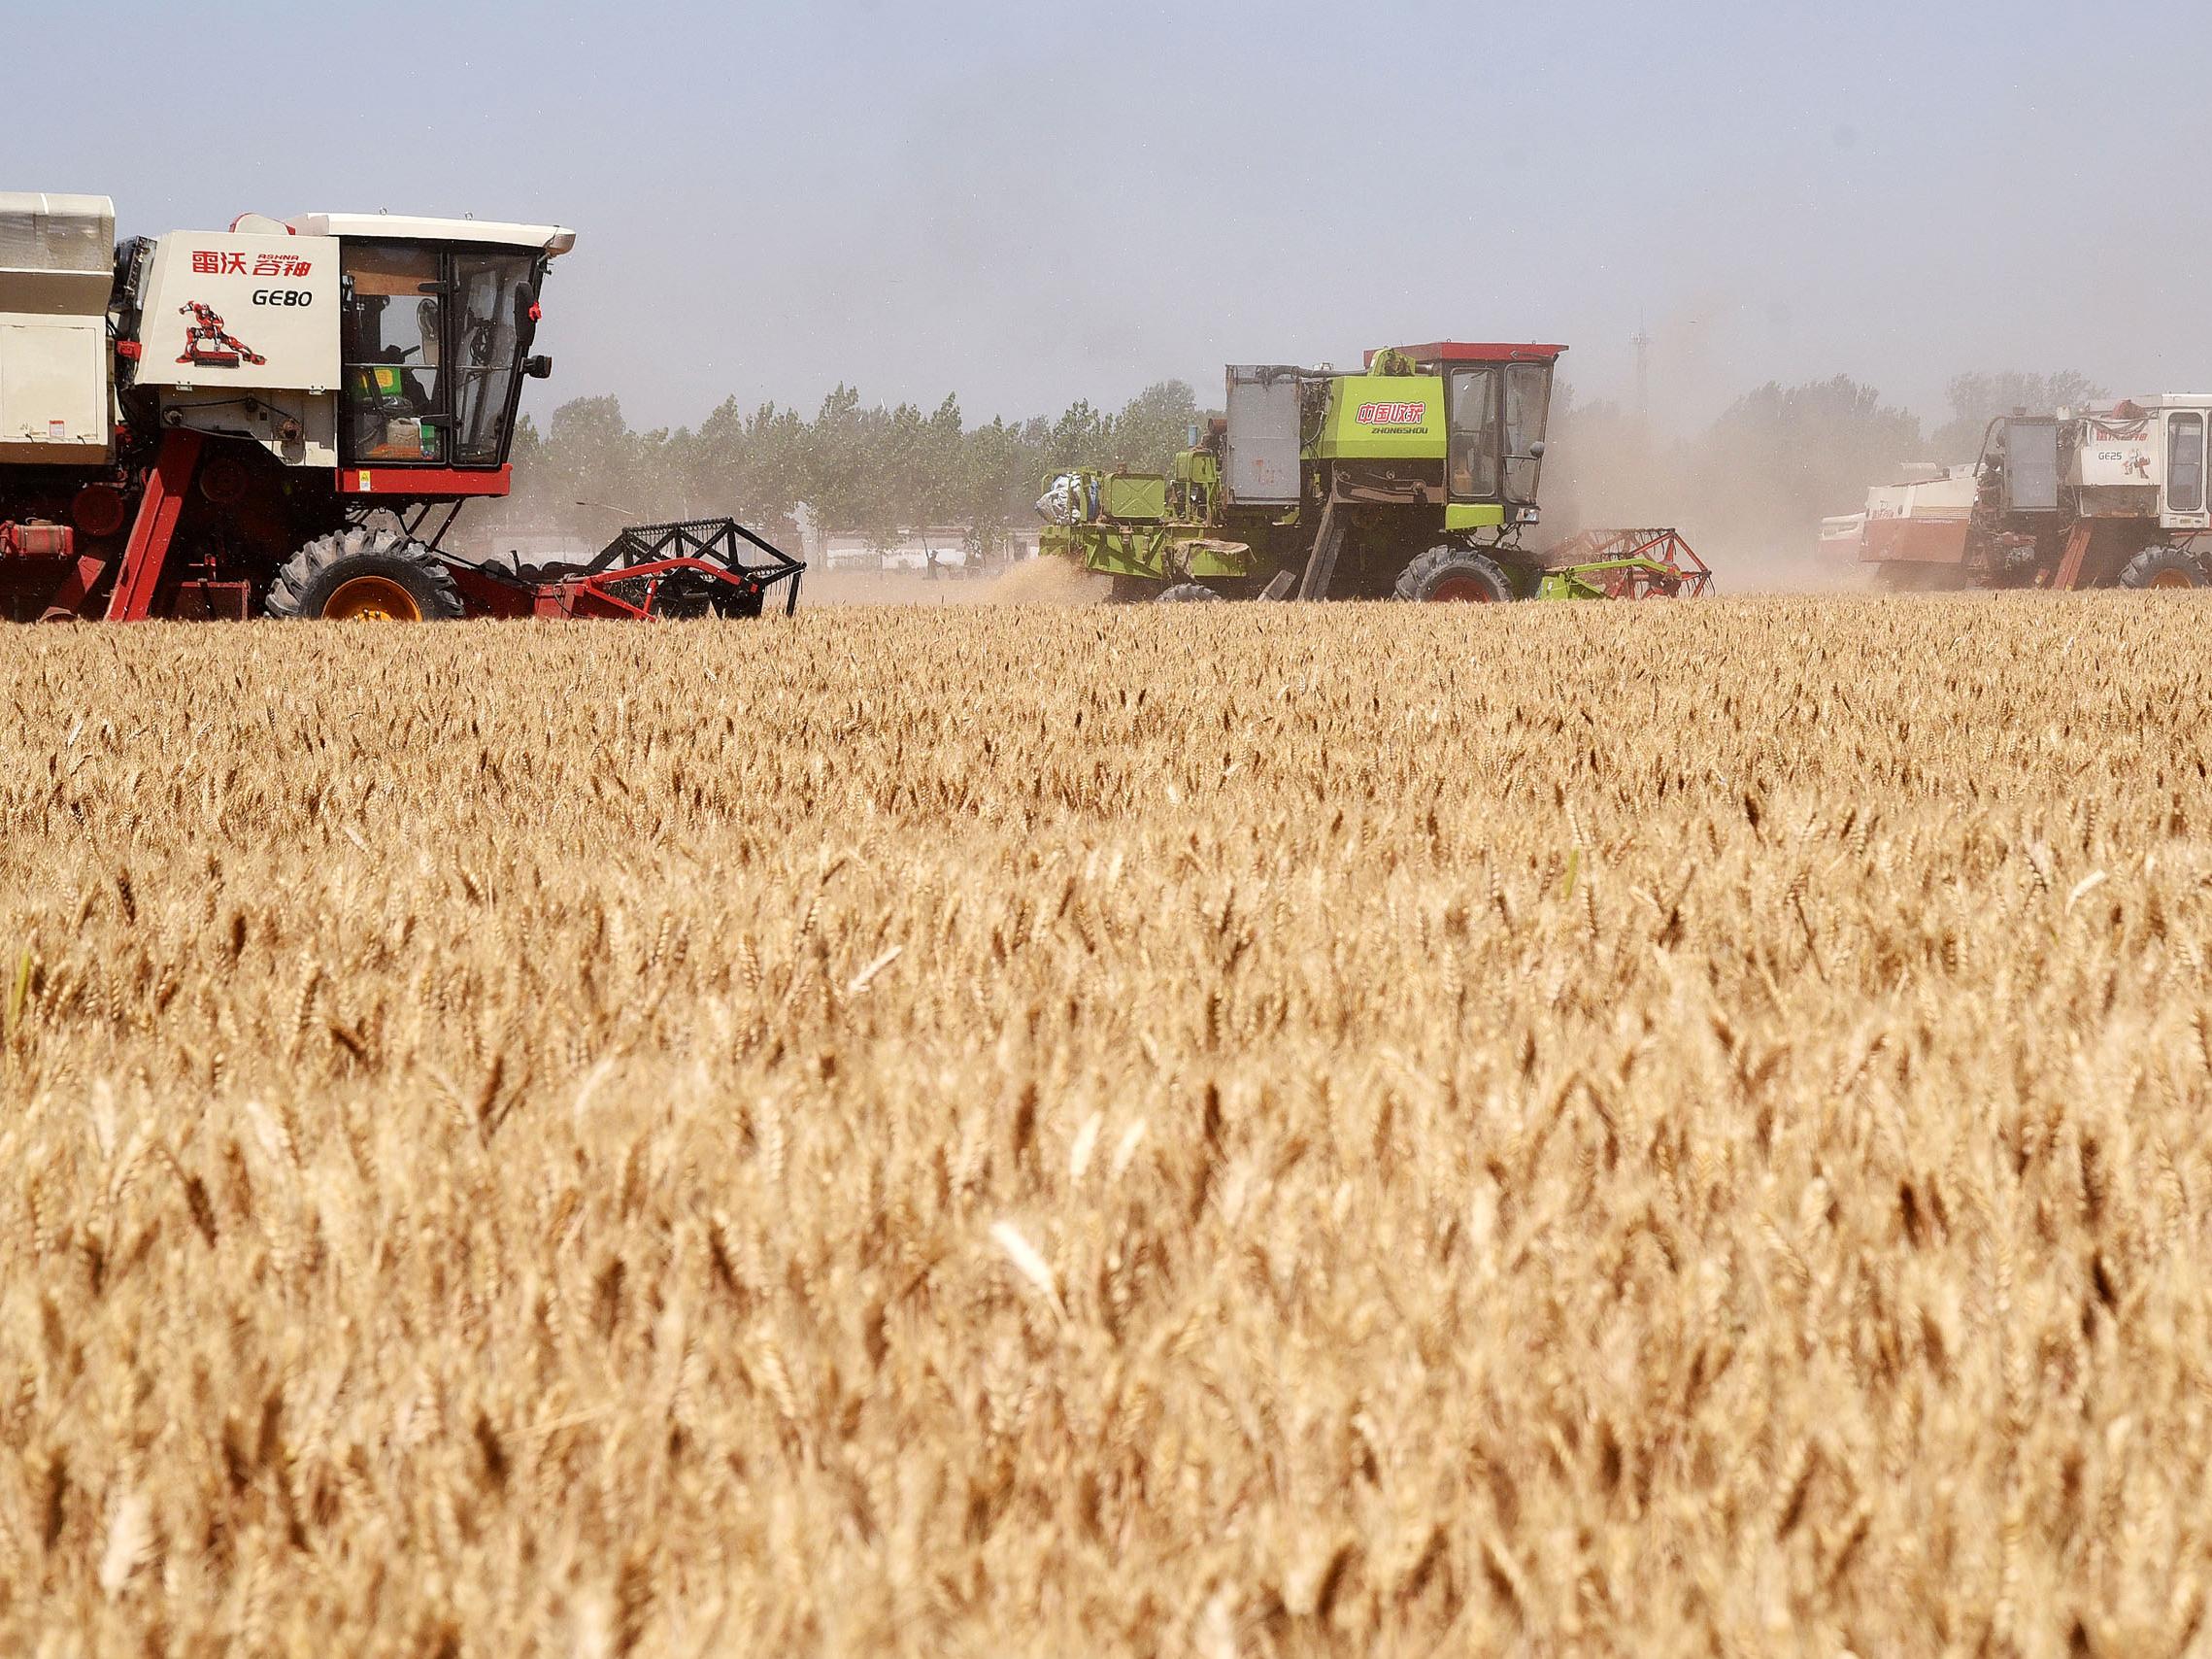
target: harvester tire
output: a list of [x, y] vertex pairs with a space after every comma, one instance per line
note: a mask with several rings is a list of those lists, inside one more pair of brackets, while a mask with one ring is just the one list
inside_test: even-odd
[[1433, 548], [1413, 559], [1399, 575], [1393, 589], [1396, 598], [1416, 602], [1458, 602], [1504, 603], [1514, 599], [1513, 588], [1502, 566], [1485, 555], [1465, 547], [1447, 544]]
[[2188, 554], [2167, 545], [2147, 549], [2136, 555], [2123, 570], [2119, 578], [2120, 586], [2129, 589], [2199, 589], [2208, 586], [2206, 573], [2202, 565]]
[[280, 569], [269, 590], [264, 608], [271, 617], [289, 619], [356, 619], [428, 621], [458, 619], [464, 607], [449, 569], [429, 549], [395, 530], [356, 526], [308, 542]]
[[1191, 582], [1186, 582], [1169, 587], [1159, 593], [1156, 602], [1164, 604], [1171, 603], [1203, 602], [1223, 602], [1223, 595], [1202, 584]]

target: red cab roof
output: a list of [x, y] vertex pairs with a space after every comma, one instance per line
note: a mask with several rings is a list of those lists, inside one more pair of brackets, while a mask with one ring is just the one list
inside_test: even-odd
[[[1416, 362], [1493, 362], [1537, 360], [1552, 361], [1569, 348], [1560, 344], [1474, 343], [1451, 341], [1441, 341], [1422, 345], [1400, 346], [1397, 350]], [[1369, 365], [1377, 354], [1371, 350], [1365, 355]]]

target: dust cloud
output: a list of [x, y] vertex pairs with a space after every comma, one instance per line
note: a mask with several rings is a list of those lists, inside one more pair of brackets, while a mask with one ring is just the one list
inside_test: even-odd
[[1860, 509], [1868, 487], [1895, 476], [1900, 463], [1914, 457], [1910, 440], [1860, 455], [1823, 453], [1751, 418], [1734, 426], [1726, 422], [1689, 438], [1658, 437], [1635, 416], [1602, 405], [1556, 414], [1542, 487], [1543, 527], [1530, 543], [1541, 550], [1590, 528], [1671, 527], [1677, 529], [1713, 571], [1716, 592], [1815, 592], [1848, 591], [1870, 585], [1865, 567], [1840, 563], [1820, 554], [1821, 519]]
[[1107, 578], [1078, 568], [1070, 559], [1056, 556], [1045, 556], [1013, 564], [987, 586], [987, 601], [995, 604], [1021, 604], [1073, 606], [1104, 602], [1112, 585]]
[[927, 606], [1021, 605], [1076, 606], [1103, 602], [1111, 589], [1107, 579], [1082, 571], [1060, 557], [1042, 557], [1015, 562], [995, 576], [972, 578], [935, 577], [917, 571], [811, 571], [803, 581], [801, 605], [819, 607], [876, 605]]

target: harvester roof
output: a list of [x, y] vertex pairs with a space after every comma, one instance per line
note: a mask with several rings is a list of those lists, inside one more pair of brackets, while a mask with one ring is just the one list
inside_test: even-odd
[[301, 235], [415, 241], [438, 241], [543, 249], [550, 256], [564, 254], [574, 246], [575, 231], [562, 226], [376, 214], [305, 214], [284, 222]]
[[[1418, 345], [1400, 346], [1395, 350], [1417, 363], [1508, 362], [1536, 360], [1551, 361], [1569, 349], [1563, 344], [1476, 343], [1450, 341], [1440, 341]], [[1369, 364], [1378, 354], [1370, 350], [1365, 356]]]

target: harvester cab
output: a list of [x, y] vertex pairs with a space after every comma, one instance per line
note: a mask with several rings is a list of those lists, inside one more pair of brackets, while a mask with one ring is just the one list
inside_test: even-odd
[[788, 583], [793, 603], [800, 566], [729, 520], [637, 527], [577, 565], [530, 570], [464, 558], [444, 544], [466, 502], [507, 495], [522, 382], [551, 374], [551, 359], [533, 354], [548, 268], [576, 239], [559, 225], [318, 212], [283, 220], [247, 214], [222, 232], [181, 231], [116, 244], [108, 198], [0, 192], [0, 609], [17, 618], [89, 616], [430, 618], [487, 615], [756, 615], [773, 586]]
[[[1330, 378], [1324, 428], [1316, 455], [1333, 462], [1353, 487], [1415, 480], [1432, 495], [1440, 484], [1446, 530], [1516, 529], [1538, 522], [1537, 498], [1554, 372], [1564, 346], [1440, 343], [1369, 354], [1365, 374]], [[1442, 421], [1440, 467], [1438, 440], [1431, 423], [1438, 413]]]
[[1229, 501], [1261, 506], [1294, 506], [1308, 493], [1324, 491], [1339, 501], [1439, 508], [1444, 530], [1472, 532], [1534, 523], [1553, 372], [1563, 346], [1441, 343], [1369, 353], [1363, 372], [1353, 374], [1281, 366], [1231, 366], [1227, 371], [1227, 414], [1223, 429]]
[[[285, 221], [246, 215], [225, 233], [175, 233], [127, 245], [121, 308], [136, 352], [125, 354], [121, 389], [151, 392], [165, 429], [251, 439], [281, 467], [332, 472], [337, 494], [452, 497], [503, 493], [522, 380], [551, 373], [551, 359], [531, 356], [547, 266], [574, 246], [574, 233], [559, 226], [316, 213]], [[167, 343], [182, 319], [178, 350]]]
[[1709, 575], [1674, 531], [1606, 532], [1605, 562], [1626, 565], [1600, 578], [1554, 581], [1569, 568], [1525, 548], [1524, 535], [1539, 522], [1538, 496], [1554, 374], [1563, 345], [1439, 342], [1368, 353], [1358, 373], [1283, 365], [1231, 365], [1225, 372], [1225, 412], [1197, 446], [1176, 457], [1168, 476], [1080, 468], [1053, 481], [1039, 506], [1050, 522], [1040, 546], [1112, 578], [1120, 598], [1373, 597], [1489, 602], [1524, 597], [1651, 596], [1701, 591]]

